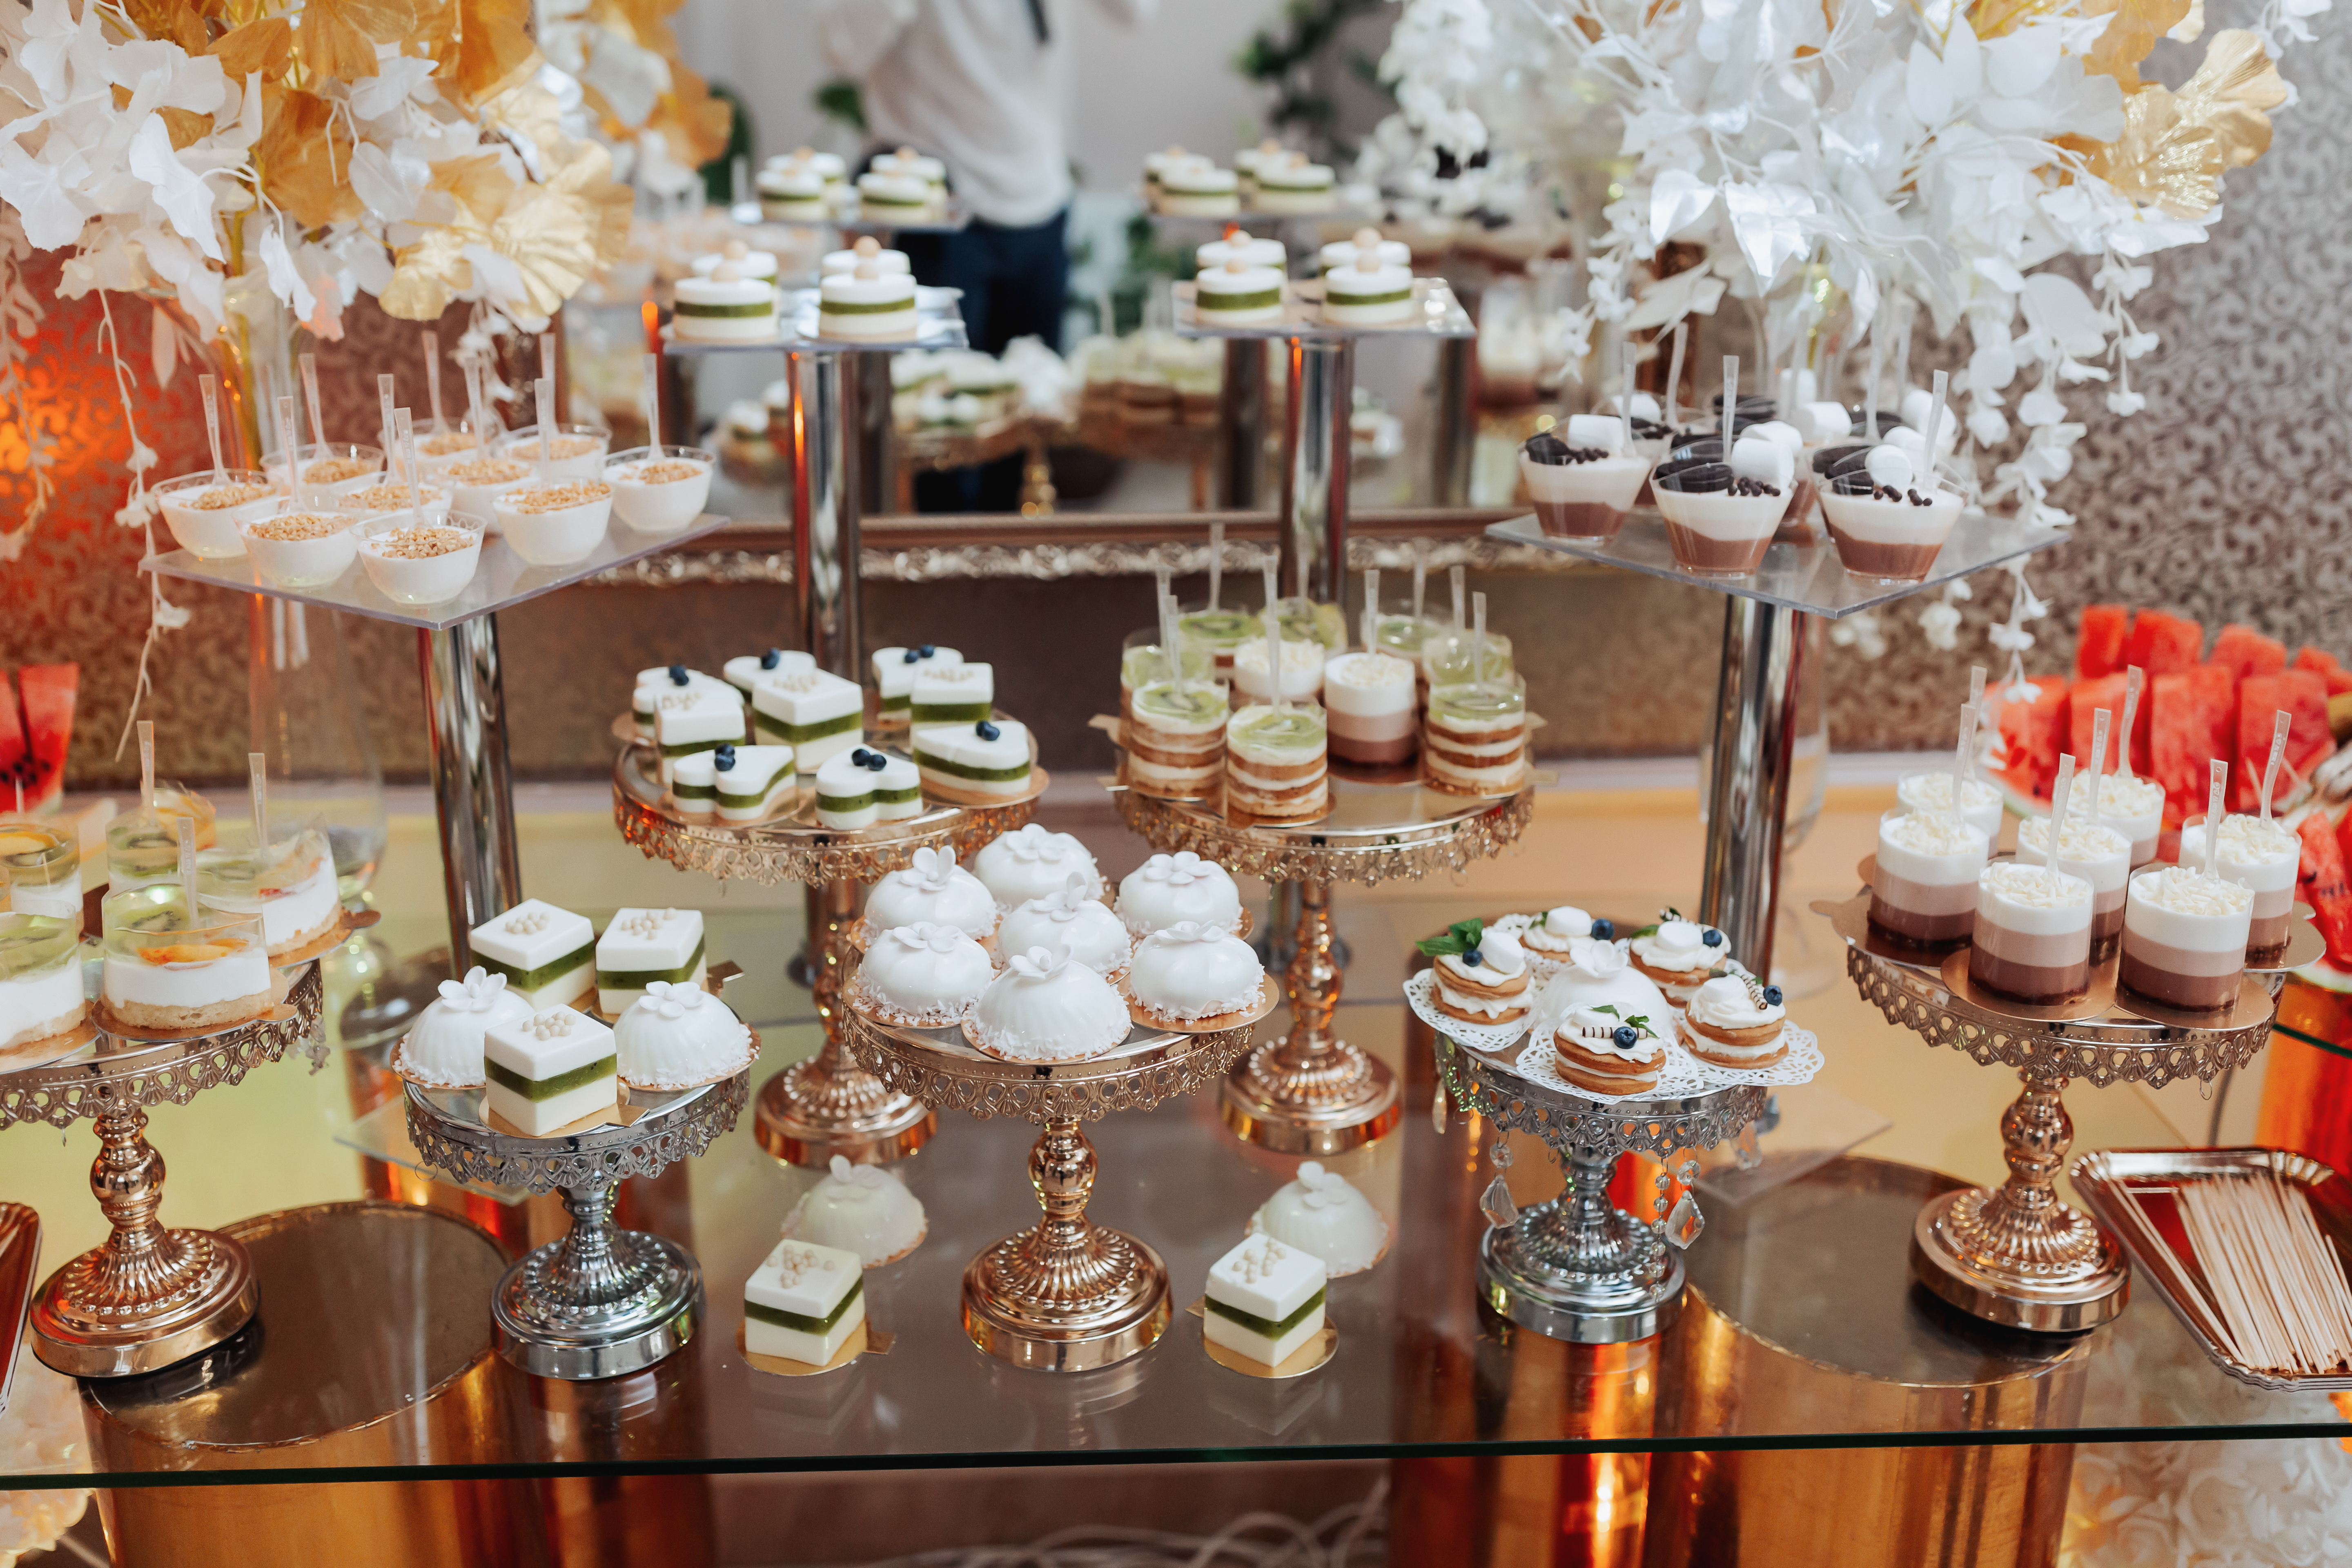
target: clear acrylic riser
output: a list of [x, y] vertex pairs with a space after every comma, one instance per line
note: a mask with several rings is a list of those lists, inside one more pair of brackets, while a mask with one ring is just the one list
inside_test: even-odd
[[737, 342], [707, 342], [677, 337], [674, 325], [663, 329], [664, 352], [676, 355], [719, 355], [751, 353], [889, 353], [968, 347], [968, 340], [960, 312], [961, 289], [919, 286], [916, 291], [917, 328], [910, 333], [893, 336], [825, 337], [819, 330], [818, 295], [815, 289], [785, 289], [779, 315], [779, 334], [772, 338]]
[[1339, 325], [1324, 322], [1320, 310], [1321, 280], [1293, 280], [1287, 284], [1281, 316], [1275, 321], [1229, 325], [1202, 321], [1194, 307], [1196, 285], [1179, 281], [1171, 289], [1176, 307], [1175, 331], [1180, 337], [1254, 340], [1352, 341], [1386, 338], [1475, 339], [1477, 327], [1445, 282], [1437, 279], [1415, 278], [1412, 315], [1404, 321], [1374, 325]]

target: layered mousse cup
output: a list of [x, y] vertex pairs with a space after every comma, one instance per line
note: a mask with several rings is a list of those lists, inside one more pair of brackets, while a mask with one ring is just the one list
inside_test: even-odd
[[2127, 895], [2118, 979], [2123, 987], [2158, 1003], [2190, 1011], [2211, 1011], [2229, 1006], [2239, 992], [2255, 895], [2248, 888], [2178, 865], [2151, 868], [2132, 876]]
[[1979, 879], [1986, 866], [1990, 847], [1986, 835], [1962, 819], [1947, 812], [1906, 813], [1897, 810], [1882, 816], [1874, 857], [1869, 921], [1886, 933], [1918, 946], [1948, 946], [1969, 939], [1976, 918]]
[[1567, 438], [1548, 430], [1530, 438], [1520, 449], [1519, 467], [1542, 531], [1549, 536], [1600, 541], [1615, 537], [1651, 470], [1651, 459], [1624, 449], [1624, 424], [1617, 419], [1586, 416], [1570, 418]]
[[2094, 905], [2091, 884], [2083, 878], [2021, 861], [2001, 861], [1986, 866], [1979, 879], [1969, 963], [1971, 983], [2022, 1002], [2045, 1005], [2065, 1002], [2083, 994], [2088, 988]]
[[46, 915], [67, 921], [80, 930], [84, 906], [78, 837], [69, 829], [28, 816], [0, 818], [0, 871], [8, 878], [9, 908], [16, 912]]
[[[2092, 889], [2092, 949], [2095, 956], [2104, 956], [2121, 935], [2130, 865], [2130, 842], [2119, 830], [2070, 810], [2058, 845], [2058, 870], [2086, 880]], [[2047, 854], [2049, 840], [2049, 818], [2033, 818], [2021, 824], [2018, 837], [2020, 858], [2038, 862]]]
[[1210, 654], [1218, 675], [1230, 677], [1236, 647], [1264, 635], [1256, 616], [1238, 609], [1203, 609], [1181, 613], [1177, 623], [1181, 643]]
[[1652, 486], [1675, 561], [1685, 571], [1706, 575], [1748, 575], [1757, 570], [1790, 502], [1787, 489], [1736, 475], [1731, 466], [1720, 459], [1720, 442], [1698, 441], [1683, 447], [1653, 472]]
[[1323, 673], [1323, 703], [1328, 716], [1329, 753], [1346, 762], [1371, 765], [1395, 764], [1413, 756], [1418, 743], [1417, 670], [1414, 662], [1378, 651], [1348, 653], [1328, 661]]
[[[1906, 812], [1948, 811], [1953, 809], [1951, 773], [1948, 770], [1901, 775], [1897, 782], [1897, 802]], [[1960, 812], [1962, 818], [1985, 834], [1989, 843], [1997, 842], [2003, 816], [2003, 802], [2000, 794], [1990, 784], [1970, 778], [1962, 784]]]
[[1947, 489], [1913, 486], [1899, 489], [1875, 485], [1866, 472], [1841, 474], [1822, 492], [1821, 502], [1826, 525], [1843, 567], [1853, 575], [1887, 583], [1922, 581], [1929, 574], [1965, 504], [1959, 496]]
[[[2095, 820], [2116, 829], [2131, 841], [2131, 860], [2135, 868], [2146, 865], [2156, 858], [2165, 799], [2161, 786], [2147, 779], [2111, 773], [2098, 779]], [[2090, 790], [2079, 780], [2070, 801], [2069, 816], [2091, 811]]]
[[[2220, 831], [2214, 864], [2216, 876], [2245, 888], [2253, 894], [2246, 955], [2249, 963], [2266, 963], [2281, 955], [2287, 942], [2300, 862], [2300, 838], [2279, 823], [2249, 815], [2226, 815]], [[2179, 860], [2183, 866], [2202, 866], [2206, 854], [2204, 823], [2185, 826], [2181, 833]]]

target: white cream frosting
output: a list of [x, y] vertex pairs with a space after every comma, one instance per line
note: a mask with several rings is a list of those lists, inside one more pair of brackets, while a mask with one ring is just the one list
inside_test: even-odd
[[[1327, 651], [1318, 641], [1281, 641], [1282, 696], [1288, 700], [1302, 701], [1316, 696], [1323, 685]], [[1261, 636], [1237, 647], [1233, 657], [1232, 684], [1239, 693], [1263, 700], [1270, 695], [1267, 678], [1268, 658], [1265, 638]]]
[[1910, 545], [1938, 543], [1948, 534], [1965, 506], [1960, 497], [1950, 491], [1936, 490], [1924, 497], [1927, 505], [1915, 505], [1907, 499], [1890, 500], [1870, 496], [1847, 495], [1826, 489], [1821, 498], [1826, 517], [1844, 534], [1861, 543]]
[[1151, 933], [1135, 950], [1127, 987], [1137, 1002], [1152, 1011], [1185, 1021], [1251, 1009], [1259, 998], [1264, 977], [1263, 965], [1247, 943], [1223, 931], [1187, 921]]
[[[2160, 820], [2164, 799], [2162, 787], [2147, 778], [2108, 773], [2098, 781], [2098, 819], [2116, 823]], [[2078, 778], [2070, 795], [2069, 813], [2090, 814], [2090, 780]]]
[[1140, 936], [1186, 920], [1231, 931], [1238, 928], [1242, 913], [1238, 889], [1222, 867], [1190, 851], [1154, 855], [1120, 882], [1117, 912], [1129, 931]]
[[950, 925], [919, 922], [892, 929], [873, 943], [860, 963], [856, 982], [868, 1005], [937, 1026], [955, 1022], [994, 976], [994, 967], [985, 949], [969, 934]]
[[1699, 987], [1685, 1005], [1685, 1015], [1692, 1022], [1723, 1029], [1748, 1029], [1785, 1020], [1785, 1005], [1759, 1001], [1748, 991], [1747, 980], [1740, 975], [1724, 975], [1710, 979]]
[[1637, 1024], [1637, 1043], [1630, 1049], [1618, 1047], [1613, 1038], [1615, 1029], [1628, 1024], [1638, 1015], [1618, 1016], [1618, 1012], [1604, 1012], [1593, 1006], [1580, 1006], [1571, 1010], [1555, 1031], [1556, 1039], [1565, 1039], [1597, 1056], [1630, 1061], [1644, 1065], [1664, 1058], [1664, 1042], [1653, 1026], [1645, 1030]]
[[1729, 947], [1721, 942], [1709, 946], [1705, 940], [1706, 927], [1677, 918], [1663, 920], [1653, 934], [1632, 939], [1632, 952], [1650, 967], [1676, 971], [1703, 970], [1731, 955]]
[[1911, 857], [1940, 861], [1965, 861], [1980, 866], [1990, 848], [1985, 833], [1945, 810], [1886, 815], [1880, 823], [1879, 851], [1883, 859], [1890, 849]]
[[653, 981], [622, 1016], [613, 1028], [616, 1077], [630, 1085], [655, 1088], [687, 1087], [728, 1076], [747, 1063], [751, 1055], [751, 1033], [729, 1007], [698, 983]]
[[1082, 874], [1072, 871], [1060, 893], [1027, 900], [1006, 913], [996, 935], [999, 951], [1023, 953], [1037, 947], [1068, 957], [1108, 976], [1126, 969], [1130, 959], [1131, 939], [1125, 926], [1107, 906], [1089, 895]]
[[865, 917], [869, 929], [882, 931], [921, 921], [949, 924], [977, 939], [993, 932], [999, 913], [994, 898], [979, 879], [955, 865], [954, 851], [926, 847], [914, 851], [909, 868], [886, 876], [870, 895]]
[[[1323, 700], [1328, 711], [1355, 716], [1380, 717], [1412, 710], [1417, 703], [1417, 670], [1414, 662], [1376, 651], [1348, 653], [1330, 659], [1323, 669]], [[1264, 661], [1262, 654], [1258, 662], [1262, 676]]]
[[2135, 902], [2143, 902], [2152, 909], [2179, 915], [2212, 918], [2250, 912], [2253, 893], [2238, 884], [2177, 864], [2148, 870], [2133, 879], [2131, 891]]
[[[2088, 880], [2095, 894], [2119, 892], [2124, 888], [2130, 868], [2131, 840], [2115, 827], [2070, 813], [2059, 838], [2059, 866], [2062, 870]], [[2021, 824], [2018, 835], [2021, 858], [2037, 859], [2046, 855], [2049, 845], [2049, 819], [2036, 816]]]
[[1102, 1055], [1124, 1042], [1131, 1026], [1126, 1005], [1115, 987], [1093, 970], [1038, 949], [1012, 957], [1008, 968], [991, 982], [974, 1005], [967, 1024], [968, 1033], [986, 1049], [1007, 1058], [1026, 1060], [1076, 1060]]
[[[2241, 955], [2250, 931], [2255, 894], [2242, 886], [2180, 866], [2164, 866], [2143, 870], [2131, 878], [2126, 908], [2126, 941], [2127, 952], [2135, 937], [2191, 953]], [[2194, 965], [2196, 973], [2209, 973], [2202, 965]]]
[[1778, 527], [1791, 500], [1790, 492], [1744, 497], [1726, 491], [1683, 492], [1659, 485], [1654, 491], [1661, 512], [1673, 522], [1704, 537], [1719, 542], [1748, 542], [1769, 534]]
[[1557, 973], [1544, 987], [1539, 1004], [1546, 1009], [1565, 1010], [1579, 1005], [1614, 1005], [1629, 1016], [1641, 1013], [1654, 1021], [1667, 1017], [1670, 1005], [1655, 983], [1628, 964], [1625, 942], [1586, 938], [1571, 943], [1570, 964]]
[[508, 987], [505, 974], [490, 974], [477, 964], [463, 979], [440, 981], [437, 998], [422, 1012], [401, 1047], [403, 1067], [418, 1078], [450, 1086], [476, 1085], [485, 1081], [483, 1039], [489, 1027], [518, 1022], [531, 1016], [531, 1005]]
[[1105, 889], [1094, 858], [1077, 837], [1031, 823], [987, 843], [976, 855], [971, 869], [1001, 904], [1010, 907], [1059, 893], [1072, 874], [1083, 876], [1087, 898], [1099, 897]]
[[84, 1006], [80, 965], [68, 953], [47, 968], [16, 975], [0, 983], [0, 1046], [36, 1037], [30, 1031], [37, 1027], [45, 1028], [61, 1019], [79, 1017]]
[[2021, 861], [2000, 861], [1988, 866], [1979, 879], [1978, 910], [1979, 941], [1988, 940], [1988, 927], [2031, 936], [2065, 935], [2087, 931], [2094, 914], [2093, 887], [2087, 879]]
[[[2300, 870], [2301, 846], [2298, 835], [2273, 820], [2267, 821], [2249, 814], [2226, 815], [2218, 836], [2216, 873], [2257, 893], [2276, 893], [2294, 888]], [[2200, 823], [2182, 828], [2179, 861], [2184, 866], [2202, 868], [2206, 851], [2205, 826]]]
[[1645, 457], [1615, 454], [1588, 462], [1550, 464], [1538, 462], [1522, 451], [1518, 460], [1531, 501], [1541, 503], [1599, 503], [1621, 511], [1630, 510], [1650, 471], [1651, 461]]

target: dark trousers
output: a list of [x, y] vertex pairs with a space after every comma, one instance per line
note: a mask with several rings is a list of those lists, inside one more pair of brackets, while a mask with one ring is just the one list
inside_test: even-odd
[[[999, 354], [1015, 337], [1036, 336], [1059, 352], [1068, 282], [1066, 209], [1042, 224], [1009, 228], [977, 220], [957, 234], [903, 234], [895, 242], [908, 256], [914, 277], [925, 286], [959, 288], [968, 340], [974, 349]], [[919, 511], [1017, 510], [1024, 459], [1016, 456], [983, 466], [917, 476], [917, 505]]]

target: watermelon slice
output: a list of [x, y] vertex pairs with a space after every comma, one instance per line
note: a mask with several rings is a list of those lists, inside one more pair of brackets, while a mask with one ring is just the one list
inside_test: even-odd
[[20, 714], [16, 695], [0, 685], [0, 811], [15, 811], [17, 804], [17, 786], [21, 784], [23, 806], [28, 812], [54, 811], [62, 794], [78, 687], [79, 665], [24, 666], [16, 674], [22, 702]]
[[2250, 676], [2277, 673], [2285, 668], [2286, 658], [2284, 645], [2244, 626], [2235, 623], [2225, 626], [2217, 636], [2206, 663], [2231, 669], [2234, 680]]
[[2008, 696], [2000, 710], [1999, 725], [2007, 762], [2001, 775], [2017, 790], [2037, 799], [2046, 799], [2056, 776], [2059, 756], [2066, 742], [2068, 708], [2066, 682], [2044, 676], [2031, 682], [2032, 695], [2021, 691]]
[[2158, 610], [2141, 609], [2135, 615], [2126, 644], [2126, 666], [2139, 665], [2149, 678], [2198, 665], [2203, 643], [2202, 623]]
[[[2106, 772], [2119, 770], [2120, 738], [2116, 730], [2121, 724], [2127, 679], [2119, 673], [2076, 682], [2070, 691], [2066, 749], [2076, 757], [2078, 768], [2087, 770], [2091, 762], [2096, 711], [2104, 708], [2110, 712], [2110, 738], [2105, 764]], [[2148, 705], [2144, 698], [2139, 713], [2145, 717]]]
[[2302, 842], [2298, 894], [2314, 910], [2314, 924], [2325, 941], [2328, 961], [2339, 967], [2352, 967], [2352, 887], [2348, 887], [2345, 849], [2323, 810], [2308, 812], [2296, 828]]
[[2210, 760], [2230, 755], [2236, 737], [2236, 684], [2229, 670], [2218, 665], [2202, 665], [2155, 678], [2143, 702], [2150, 719], [2147, 773], [2166, 792], [2168, 821], [2174, 824], [2203, 814], [2207, 804]]
[[2306, 645], [2297, 652], [2294, 663], [2294, 668], [2315, 671], [2326, 680], [2328, 693], [2332, 696], [2352, 691], [2352, 670], [2347, 670], [2329, 653]]
[[2130, 616], [2127, 605], [2095, 604], [2085, 605], [2082, 614], [2077, 649], [2077, 678], [2090, 679], [2121, 672], [2125, 668], [2124, 654]]
[[2284, 770], [2304, 780], [2336, 747], [2327, 717], [2327, 697], [2324, 677], [2307, 669], [2250, 677], [2240, 683], [2236, 752], [2231, 761], [2231, 797], [2232, 809], [2250, 812], [2257, 805], [2262, 771], [2267, 760], [2276, 710], [2285, 709], [2293, 715], [2274, 804], [2294, 787]]

